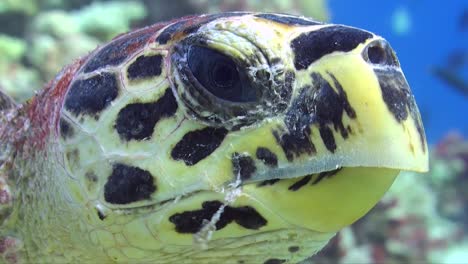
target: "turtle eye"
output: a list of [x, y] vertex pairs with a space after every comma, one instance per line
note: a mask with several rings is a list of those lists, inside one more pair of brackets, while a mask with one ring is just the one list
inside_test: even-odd
[[233, 102], [251, 102], [256, 100], [255, 90], [251, 87], [248, 80], [245, 75], [243, 75], [238, 66], [231, 58], [219, 52], [212, 49], [200, 46], [193, 46], [189, 48], [188, 61], [188, 65], [193, 75], [197, 80], [208, 92], [221, 99]]

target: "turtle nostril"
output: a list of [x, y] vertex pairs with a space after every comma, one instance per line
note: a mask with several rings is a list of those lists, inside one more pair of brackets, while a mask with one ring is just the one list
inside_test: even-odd
[[368, 44], [368, 45], [364, 50], [362, 55], [365, 61], [372, 64], [379, 65], [385, 65], [400, 66], [395, 54], [390, 46], [386, 41], [382, 40], [377, 40]]
[[369, 62], [373, 63], [374, 64], [381, 64], [385, 62], [386, 58], [386, 53], [382, 46], [374, 46], [372, 47], [368, 47], [367, 52], [369, 60]]

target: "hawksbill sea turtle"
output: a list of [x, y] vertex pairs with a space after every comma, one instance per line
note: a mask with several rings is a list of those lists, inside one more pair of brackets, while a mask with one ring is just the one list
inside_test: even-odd
[[209, 15], [192, 16], [154, 25], [121, 35], [65, 68], [32, 99], [19, 106], [4, 94], [0, 95], [0, 254], [4, 263], [298, 263], [318, 252], [336, 232], [361, 217], [377, 203], [401, 170], [426, 171], [428, 166], [428, 151], [423, 127], [415, 101], [394, 52], [386, 40], [370, 32], [348, 26], [322, 23], [303, 17], [266, 13], [233, 12]]

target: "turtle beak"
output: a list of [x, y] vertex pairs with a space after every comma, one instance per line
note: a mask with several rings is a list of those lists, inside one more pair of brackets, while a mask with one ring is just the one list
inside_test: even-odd
[[[402, 167], [402, 169], [413, 170], [421, 172], [428, 171], [427, 145], [424, 130], [419, 112], [413, 95], [410, 90], [409, 86], [400, 68], [394, 67], [374, 67], [374, 72], [378, 81], [381, 92], [381, 99], [384, 103], [387, 111], [387, 116], [390, 115], [394, 118], [391, 118], [396, 130], [400, 130], [400, 133], [394, 132], [399, 135], [405, 143], [408, 150], [407, 155], [412, 156], [412, 166]], [[402, 134], [405, 132], [406, 136]]]
[[373, 149], [373, 153], [380, 157], [381, 161], [374, 160], [372, 166], [411, 171], [424, 172], [428, 170], [428, 152], [426, 138], [419, 111], [414, 98], [394, 51], [384, 39], [371, 40], [364, 46], [361, 55], [367, 68], [362, 70], [368, 73], [367, 83], [368, 93], [355, 86], [347, 91], [352, 100], [361, 93], [361, 103], [356, 105], [356, 114], [362, 126], [362, 131], [367, 135], [368, 143]]
[[[383, 39], [374, 37], [361, 44], [354, 51], [331, 54], [322, 58], [298, 75], [298, 87], [303, 87], [293, 100], [292, 113], [300, 112], [306, 121], [299, 120], [298, 124], [310, 124], [306, 131], [314, 147], [311, 155], [292, 156], [288, 163], [279, 165], [284, 170], [275, 177], [284, 179], [269, 188], [258, 188], [248, 193], [280, 214], [288, 223], [321, 232], [334, 232], [352, 223], [361, 217], [375, 205], [389, 188], [401, 170], [423, 172], [428, 170], [428, 150], [420, 115], [413, 96], [392, 49]], [[329, 173], [339, 167], [343, 168], [324, 180], [320, 180], [322, 173]], [[312, 116], [309, 123], [307, 116]], [[298, 136], [304, 142], [309, 142]]]
[[[341, 98], [340, 103], [344, 110], [338, 122], [330, 122], [325, 126], [319, 122], [311, 127], [313, 135], [320, 135], [321, 140], [311, 139], [317, 144], [317, 154], [323, 159], [331, 161], [325, 168], [329, 170], [337, 166], [348, 167], [373, 167], [424, 172], [428, 170], [428, 150], [424, 130], [417, 105], [394, 52], [385, 40], [375, 37], [358, 46], [353, 52], [339, 54], [325, 58], [318, 62], [316, 66], [309, 69], [316, 105], [314, 105], [317, 116], [328, 116], [333, 109], [328, 107], [337, 96]], [[329, 148], [329, 138], [333, 138], [333, 148]], [[331, 87], [333, 92], [321, 92]], [[320, 150], [320, 140], [326, 149]], [[319, 133], [313, 133], [315, 125]]]

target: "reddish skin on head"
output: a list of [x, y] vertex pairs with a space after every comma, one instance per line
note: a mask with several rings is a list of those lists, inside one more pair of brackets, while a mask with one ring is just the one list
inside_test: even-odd
[[[58, 133], [58, 127], [61, 109], [71, 82], [82, 66], [86, 63], [87, 59], [93, 57], [99, 50], [98, 48], [90, 54], [76, 61], [63, 69], [54, 80], [50, 81], [41, 92], [30, 101], [25, 107], [26, 116], [29, 120], [31, 130], [28, 132], [28, 138], [20, 137], [21, 140], [13, 142], [18, 149], [22, 147], [25, 152], [43, 150], [47, 140], [51, 132]], [[142, 35], [151, 34], [155, 34], [149, 40], [133, 43], [120, 52], [130, 55], [145, 45], [149, 43], [155, 42], [159, 30], [168, 25], [182, 21], [185, 21], [171, 39], [177, 39], [186, 29], [200, 25], [205, 23], [209, 17], [205, 16], [187, 16], [181, 18], [172, 20], [166, 23], [159, 23], [115, 37], [110, 43], [123, 38], [137, 38]], [[16, 131], [24, 131], [24, 122], [17, 122], [16, 126], [19, 126]], [[6, 137], [12, 136], [7, 134]]]
[[31, 149], [42, 150], [49, 135], [52, 129], [53, 128], [57, 129], [60, 116], [60, 111], [68, 88], [75, 74], [86, 59], [86, 57], [76, 61], [63, 69], [61, 73], [53, 80], [49, 82], [41, 92], [31, 100], [27, 106], [26, 111], [27, 116], [30, 122], [31, 131], [30, 138], [25, 142], [29, 146], [23, 146]]

